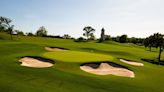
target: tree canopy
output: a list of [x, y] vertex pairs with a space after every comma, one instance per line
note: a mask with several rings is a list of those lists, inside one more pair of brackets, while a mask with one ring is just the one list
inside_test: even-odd
[[122, 35], [121, 37], [120, 35], [119, 42], [122, 43], [126, 43], [127, 41], [127, 35]]
[[88, 40], [89, 38], [90, 37], [94, 35], [93, 33], [95, 32], [95, 29], [90, 26], [87, 26], [83, 28], [84, 33], [82, 34], [87, 37]]
[[37, 30], [36, 35], [37, 36], [42, 36], [40, 37], [44, 36], [47, 36], [47, 31], [44, 26], [42, 26]]
[[164, 46], [164, 35], [163, 35], [159, 33], [156, 33], [150, 36], [144, 40], [144, 46], [147, 47], [151, 48], [152, 47], [159, 48], [158, 62], [159, 61], [160, 61], [162, 50], [163, 52]]

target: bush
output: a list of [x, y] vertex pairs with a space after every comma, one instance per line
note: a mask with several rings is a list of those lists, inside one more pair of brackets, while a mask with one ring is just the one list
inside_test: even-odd
[[86, 42], [87, 40], [85, 38], [81, 37], [78, 38], [73, 41], [78, 42]]

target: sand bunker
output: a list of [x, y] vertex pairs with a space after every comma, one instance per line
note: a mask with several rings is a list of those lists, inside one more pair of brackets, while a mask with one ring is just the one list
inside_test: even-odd
[[53, 66], [54, 61], [53, 63], [53, 61], [48, 59], [44, 59], [39, 57], [31, 58], [33, 57], [24, 57], [20, 59], [19, 62], [21, 62], [21, 66], [24, 66], [38, 68], [44, 68]]
[[82, 70], [93, 74], [100, 75], [110, 75], [108, 74], [119, 76], [129, 77], [134, 78], [135, 76], [135, 74], [131, 71], [122, 66], [116, 64], [111, 62], [105, 62], [101, 63], [96, 63], [84, 64], [80, 66], [80, 70], [81, 68]]
[[142, 63], [132, 61], [123, 59], [120, 59], [120, 61], [131, 65], [138, 66], [144, 66], [144, 64]]
[[45, 50], [50, 51], [64, 51], [68, 50], [68, 49], [57, 47], [45, 47]]

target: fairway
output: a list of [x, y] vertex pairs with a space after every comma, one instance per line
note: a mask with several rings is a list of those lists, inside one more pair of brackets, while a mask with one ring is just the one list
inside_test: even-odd
[[[114, 42], [97, 43], [95, 42], [77, 43], [72, 40], [49, 38], [35, 37], [13, 36], [14, 40], [0, 40], [0, 56], [1, 54], [0, 63], [0, 88], [1, 92], [38, 92], [36, 91], [45, 92], [104, 92], [129, 92], [132, 88], [134, 92], [163, 92], [164, 89], [162, 84], [164, 81], [164, 66], [148, 63], [141, 60], [143, 58], [155, 58], [158, 54], [158, 52], [154, 52], [146, 51], [144, 47], [131, 44], [122, 44]], [[121, 65], [125, 67], [134, 72], [136, 78], [131, 78], [112, 75], [97, 75], [86, 72], [80, 69], [80, 65], [85, 63], [100, 62], [105, 62], [103, 61], [112, 62]], [[39, 57], [55, 61], [55, 63], [52, 67], [42, 68], [36, 68], [21, 66], [19, 62], [19, 59], [26, 56]], [[123, 58], [125, 59], [143, 63], [145, 65], [141, 67], [128, 64], [122, 62], [117, 58]], [[66, 48], [70, 50], [64, 51], [56, 51], [50, 52], [44, 49], [47, 46]], [[0, 34], [1, 37], [8, 37], [10, 35]], [[162, 54], [162, 59], [164, 59], [164, 54]]]

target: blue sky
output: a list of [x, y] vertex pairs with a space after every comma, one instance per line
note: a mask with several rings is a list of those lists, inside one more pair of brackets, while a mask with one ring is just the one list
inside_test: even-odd
[[122, 34], [126, 34], [130, 37], [146, 37], [156, 32], [164, 33], [164, 0], [0, 0], [0, 6], [1, 4], [0, 12], [0, 16], [10, 17], [14, 21], [12, 22], [15, 26], [15, 29], [21, 30], [25, 32], [31, 32], [35, 33], [37, 29], [41, 26], [45, 26], [48, 32], [48, 34], [54, 35], [58, 35], [69, 34], [74, 37], [78, 37], [83, 35], [83, 31], [82, 29], [86, 26], [91, 26], [96, 29], [95, 33], [96, 37], [99, 37], [101, 28], [104, 27], [106, 31], [106, 34], [113, 36], [122, 35]]

